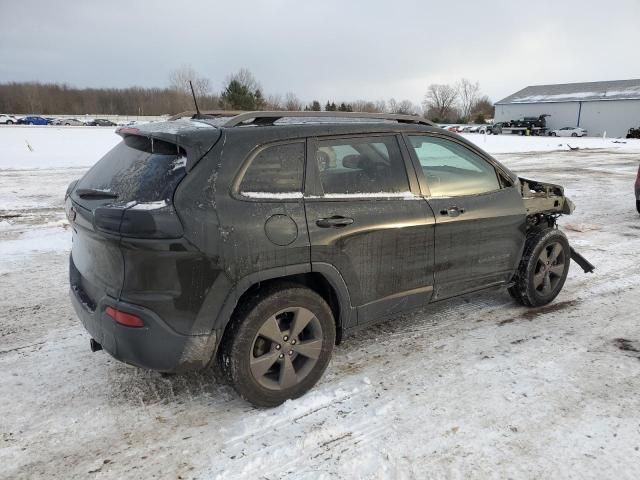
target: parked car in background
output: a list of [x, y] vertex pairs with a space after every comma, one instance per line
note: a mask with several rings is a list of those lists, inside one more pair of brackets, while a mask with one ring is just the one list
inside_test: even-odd
[[18, 119], [12, 115], [0, 114], [0, 124], [9, 125], [16, 124], [18, 123]]
[[246, 112], [233, 117], [213, 117], [119, 128], [122, 141], [68, 188], [64, 202], [73, 237], [69, 274], [73, 307], [91, 336], [91, 350], [104, 350], [125, 363], [169, 373], [216, 366], [243, 397], [258, 406], [274, 406], [305, 393], [320, 379], [343, 332], [391, 318], [428, 303], [503, 284], [519, 304], [537, 308], [552, 302], [564, 285], [572, 258], [588, 272], [594, 268], [573, 249], [556, 223], [557, 216], [574, 211], [561, 186], [520, 178], [470, 142], [416, 116], [331, 112], [308, 112], [327, 121], [309, 122], [305, 112]]
[[87, 122], [86, 125], [91, 126], [116, 126], [116, 123], [113, 122], [107, 119], [94, 119], [94, 120]]
[[54, 121], [53, 125], [74, 126], [84, 126], [85, 124], [84, 122], [75, 118], [60, 118]]
[[631, 127], [628, 131], [626, 138], [629, 139], [633, 138], [640, 139], [640, 127], [636, 128]]
[[549, 136], [570, 137], [582, 137], [587, 135], [587, 131], [585, 129], [578, 127], [563, 127], [563, 128], [549, 131]]
[[491, 125], [487, 127], [487, 133], [494, 134], [492, 135], [497, 135], [502, 134], [502, 129], [504, 125], [504, 123], [503, 122], [499, 122]]
[[49, 125], [49, 120], [43, 117], [39, 116], [26, 116], [26, 117], [19, 118], [17, 123], [23, 125]]

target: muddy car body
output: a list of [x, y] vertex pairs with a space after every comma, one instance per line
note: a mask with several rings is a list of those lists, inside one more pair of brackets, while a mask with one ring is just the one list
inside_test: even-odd
[[218, 366], [242, 396], [257, 405], [274, 405], [304, 393], [319, 379], [327, 365], [331, 350], [343, 334], [438, 300], [505, 285], [516, 300], [531, 306], [549, 303], [562, 288], [572, 254], [588, 270], [593, 267], [572, 251], [554, 219], [573, 210], [561, 187], [519, 178], [475, 145], [416, 117], [357, 114], [319, 114], [311, 120], [296, 112], [254, 112], [231, 117], [216, 116], [119, 129], [123, 141], [67, 190], [65, 207], [73, 228], [73, 246], [70, 262], [71, 297], [77, 313], [92, 337], [92, 345], [131, 365], [171, 372]]

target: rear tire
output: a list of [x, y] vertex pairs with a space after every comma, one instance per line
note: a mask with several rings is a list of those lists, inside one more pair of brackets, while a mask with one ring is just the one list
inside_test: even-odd
[[548, 228], [540, 231], [531, 232], [526, 241], [523, 256], [514, 279], [514, 285], [508, 289], [510, 295], [520, 304], [531, 307], [538, 307], [550, 303], [560, 292], [565, 282], [569, 270], [570, 256], [570, 248], [566, 236], [560, 230]]
[[325, 301], [314, 291], [293, 283], [274, 285], [253, 297], [235, 313], [222, 345], [220, 360], [224, 375], [238, 393], [249, 402], [258, 407], [274, 407], [289, 399], [300, 397], [313, 387], [323, 374], [329, 362], [336, 337], [335, 323], [331, 310]]
[[638, 213], [640, 214], [640, 200], [636, 200], [636, 208]]
[[578, 136], [577, 133], [575, 133], [575, 132], [570, 135], [573, 137], [577, 137]]
[[554, 132], [550, 132], [550, 133], [549, 135], [554, 137], [558, 135]]

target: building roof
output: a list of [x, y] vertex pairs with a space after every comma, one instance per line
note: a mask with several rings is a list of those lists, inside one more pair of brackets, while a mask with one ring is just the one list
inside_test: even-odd
[[529, 86], [495, 103], [497, 104], [546, 103], [610, 100], [640, 100], [640, 79], [611, 81], [545, 85]]

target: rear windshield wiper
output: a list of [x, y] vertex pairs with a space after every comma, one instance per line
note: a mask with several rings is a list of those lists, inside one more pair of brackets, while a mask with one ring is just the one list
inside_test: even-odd
[[106, 191], [94, 189], [80, 188], [75, 190], [75, 192], [79, 197], [84, 198], [107, 198], [114, 199], [118, 197], [118, 195], [114, 193]]

